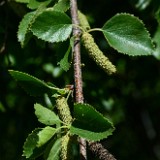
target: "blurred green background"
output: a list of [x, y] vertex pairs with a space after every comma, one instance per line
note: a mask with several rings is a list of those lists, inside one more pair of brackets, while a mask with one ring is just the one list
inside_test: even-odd
[[[115, 125], [116, 129], [113, 135], [106, 140], [102, 141], [103, 145], [119, 160], [160, 160], [160, 71], [160, 61], [153, 56], [143, 57], [130, 57], [121, 54], [109, 47], [101, 32], [93, 32], [95, 40], [102, 50], [111, 60], [117, 67], [118, 73], [113, 76], [109, 76], [94, 63], [88, 56], [82, 47], [82, 61], [85, 65], [83, 69], [84, 92], [85, 102], [93, 105], [98, 110], [111, 119]], [[18, 26], [24, 14], [29, 11], [24, 4], [17, 4], [14, 0], [8, 1], [0, 1], [0, 160], [23, 160], [22, 153], [22, 146], [27, 136], [34, 128], [40, 126], [35, 116], [33, 106], [35, 102], [47, 103], [46, 97], [35, 98], [28, 95], [23, 90], [11, 77], [8, 73], [8, 69], [12, 69], [26, 72], [46, 81], [51, 82], [60, 87], [63, 87], [67, 84], [73, 84], [73, 67], [67, 72], [62, 71], [57, 64], [57, 63], [66, 51], [68, 42], [64, 42], [59, 44], [50, 44], [40, 41], [33, 37], [28, 44], [22, 49], [17, 39], [17, 34]], [[92, 0], [78, 0], [79, 7], [87, 16], [90, 22], [92, 28], [102, 27], [105, 22], [116, 13], [125, 12], [133, 14], [143, 20], [152, 37], [154, 36], [158, 25], [155, 14], [160, 6], [160, 0]]]

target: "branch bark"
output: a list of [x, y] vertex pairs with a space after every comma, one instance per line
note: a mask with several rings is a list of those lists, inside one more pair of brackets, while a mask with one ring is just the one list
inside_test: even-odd
[[101, 160], [116, 160], [112, 154], [105, 148], [103, 147], [101, 143], [95, 142], [88, 142], [89, 147], [92, 152]]
[[[82, 78], [81, 61], [80, 41], [80, 36], [81, 32], [79, 28], [75, 27], [79, 25], [78, 14], [77, 0], [70, 0], [71, 14], [73, 27], [74, 45], [73, 49], [72, 50], [73, 55], [74, 59], [74, 72], [75, 90], [75, 101], [78, 103], [83, 103], [84, 101], [83, 93]], [[80, 151], [80, 159], [83, 160], [87, 160], [87, 154], [86, 143], [85, 139], [81, 138], [79, 139]]]

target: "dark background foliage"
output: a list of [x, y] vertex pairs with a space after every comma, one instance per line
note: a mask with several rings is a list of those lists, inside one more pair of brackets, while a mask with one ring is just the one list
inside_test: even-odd
[[[101, 33], [95, 31], [93, 34], [97, 43], [104, 52], [112, 61], [117, 67], [118, 73], [113, 76], [106, 75], [88, 56], [82, 47], [82, 61], [85, 65], [83, 68], [84, 94], [86, 103], [90, 103], [105, 115], [109, 117], [114, 122], [116, 129], [113, 135], [106, 140], [102, 141], [103, 145], [107, 147], [115, 156], [117, 159], [126, 160], [160, 160], [160, 129], [159, 125], [160, 107], [160, 80], [160, 62], [154, 56], [142, 57], [128, 57], [117, 52], [109, 47]], [[67, 72], [62, 71], [57, 65], [57, 61], [61, 58], [67, 49], [67, 42], [59, 44], [48, 44], [38, 40], [34, 37], [30, 41], [22, 50], [16, 36], [19, 23], [24, 15], [28, 10], [24, 5], [15, 3], [14, 1], [1, 1], [0, 4], [0, 159], [5, 160], [22, 160], [22, 147], [26, 137], [34, 128], [40, 126], [34, 114], [33, 104], [38, 101], [43, 103], [47, 103], [46, 97], [35, 98], [28, 95], [16, 83], [10, 76], [7, 70], [12, 69], [23, 71], [33, 75], [48, 82], [51, 82], [60, 87], [63, 87], [67, 84], [73, 84], [73, 70], [72, 68]], [[91, 24], [92, 28], [98, 27], [102, 27], [106, 20], [119, 12], [127, 12], [135, 15], [142, 19], [153, 37], [158, 24], [154, 16], [160, 5], [160, 0], [118, 0], [107, 1], [103, 0], [99, 1], [95, 0], [89, 1], [78, 1], [79, 7], [87, 16]]]

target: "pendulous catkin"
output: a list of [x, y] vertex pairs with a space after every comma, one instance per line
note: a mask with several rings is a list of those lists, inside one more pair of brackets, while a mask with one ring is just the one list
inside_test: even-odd
[[61, 145], [61, 159], [64, 160], [72, 160], [73, 159], [72, 154], [71, 141], [70, 142], [71, 138], [67, 133], [66, 136], [65, 134], [62, 138]]
[[58, 97], [56, 101], [56, 105], [59, 113], [59, 115], [62, 121], [66, 124], [71, 124], [72, 120], [72, 115], [71, 117], [70, 109], [67, 103], [67, 101], [65, 97]]
[[88, 52], [89, 55], [97, 64], [98, 65], [106, 72], [110, 75], [116, 72], [116, 68], [110, 61], [103, 53], [99, 48], [95, 42], [94, 43], [94, 39], [91, 34], [90, 34], [86, 32], [85, 31], [82, 35], [82, 41], [84, 46]]

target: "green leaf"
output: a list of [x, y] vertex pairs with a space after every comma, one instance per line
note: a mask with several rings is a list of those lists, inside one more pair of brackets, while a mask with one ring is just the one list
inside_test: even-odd
[[68, 60], [69, 55], [71, 50], [71, 46], [69, 46], [69, 47], [63, 58], [62, 58], [60, 62], [58, 62], [58, 63], [63, 70], [68, 71], [70, 67], [70, 64]]
[[16, 2], [25, 3], [29, 3], [29, 0], [15, 0]]
[[45, 41], [52, 42], [58, 42], [66, 40], [70, 35], [72, 30], [72, 26], [70, 18], [64, 13], [55, 11], [51, 9], [47, 10], [46, 10], [39, 15], [36, 19], [31, 28], [31, 30], [35, 36], [36, 36], [41, 39]]
[[30, 158], [33, 154], [34, 152], [34, 148], [35, 150], [38, 140], [38, 135], [37, 135], [40, 130], [41, 129], [35, 129], [27, 138], [24, 144], [23, 149], [23, 156], [27, 157], [25, 158]]
[[24, 144], [23, 149], [23, 156], [26, 156], [24, 157], [34, 159], [43, 154], [43, 152], [47, 145], [46, 142], [50, 140], [55, 133], [55, 129], [47, 126], [48, 127], [42, 128], [44, 129], [37, 128], [33, 131], [31, 132], [33, 133], [29, 134]]
[[158, 26], [158, 28], [153, 38], [154, 43], [155, 41], [156, 46], [154, 51], [153, 54], [159, 61], [160, 59], [160, 26]]
[[49, 86], [48, 84], [41, 80], [37, 78], [26, 73], [12, 70], [9, 70], [9, 72], [14, 79], [17, 80], [19, 84], [23, 87], [25, 91], [31, 95], [35, 96], [39, 96], [44, 94], [45, 93], [52, 94], [56, 93], [56, 89], [55, 91], [54, 87]]
[[60, 154], [59, 156], [61, 149], [61, 138], [60, 138], [56, 140], [53, 145], [49, 153], [47, 160], [59, 160], [60, 158]]
[[75, 119], [71, 126], [70, 130], [71, 134], [75, 134], [88, 140], [97, 141], [106, 138], [110, 135], [112, 135], [112, 133], [114, 130], [113, 124], [106, 118], [101, 114], [98, 112], [91, 106], [87, 104], [75, 104], [74, 107], [74, 117]]
[[33, 96], [41, 96], [45, 94], [46, 92], [49, 95], [57, 94], [64, 95], [68, 93], [69, 91], [70, 90], [66, 88], [62, 89], [56, 87], [52, 84], [53, 85], [50, 85], [39, 79], [33, 76], [23, 72], [11, 70], [9, 70], [9, 72], [14, 79], [23, 87], [26, 92]]
[[40, 131], [39, 130], [38, 137], [37, 147], [40, 147], [50, 140], [53, 136], [54, 134], [55, 136], [56, 130], [56, 129], [48, 126], [44, 128]]
[[43, 4], [43, 6], [47, 6], [51, 1], [51, 0], [40, 1], [34, 0], [29, 0], [29, 2], [27, 6], [28, 8], [32, 9], [36, 9], [42, 6]]
[[102, 31], [110, 46], [122, 53], [132, 56], [145, 55], [151, 55], [153, 50], [153, 45], [151, 41], [151, 39], [148, 32], [144, 26], [143, 22], [136, 17], [133, 16], [133, 15], [122, 13], [123, 14], [118, 14], [113, 17], [105, 23], [106, 24], [102, 27]]
[[29, 12], [31, 13], [27, 13], [23, 18], [19, 25], [18, 34], [17, 35], [19, 43], [20, 42], [22, 47], [24, 47], [26, 38], [27, 38], [27, 34], [29, 33], [30, 24], [31, 25], [36, 14], [36, 12]]
[[53, 7], [53, 8], [55, 11], [66, 12], [70, 7], [70, 1], [68, 0], [59, 0], [58, 3], [56, 3]]
[[34, 106], [35, 110], [35, 113], [38, 119], [38, 121], [46, 125], [52, 125], [56, 124], [61, 123], [61, 121], [57, 115], [52, 111], [51, 110], [46, 108], [39, 104], [35, 104]]

